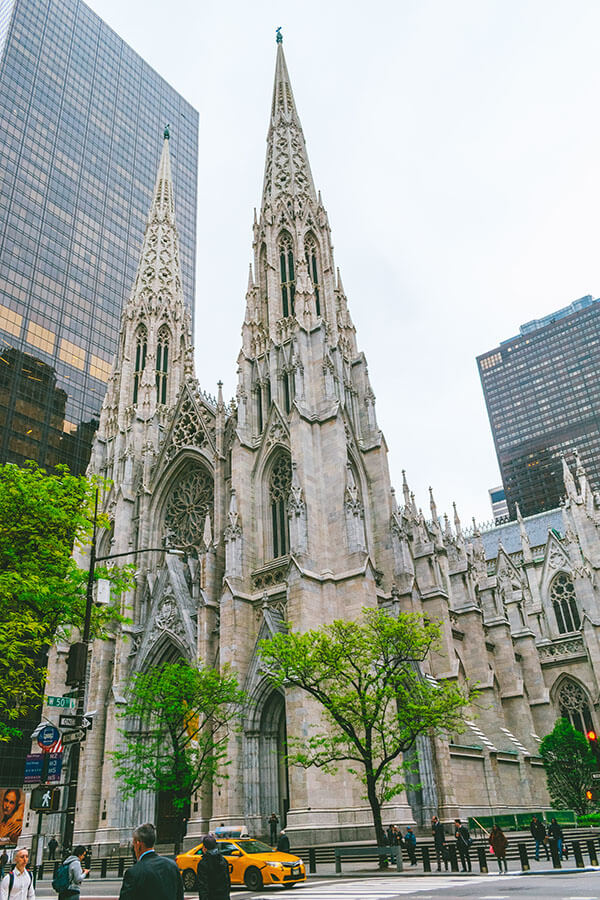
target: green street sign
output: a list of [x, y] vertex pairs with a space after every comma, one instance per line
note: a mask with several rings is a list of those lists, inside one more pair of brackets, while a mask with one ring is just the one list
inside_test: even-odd
[[73, 709], [77, 707], [77, 700], [71, 697], [55, 696], [46, 696], [46, 702], [48, 706], [55, 707]]

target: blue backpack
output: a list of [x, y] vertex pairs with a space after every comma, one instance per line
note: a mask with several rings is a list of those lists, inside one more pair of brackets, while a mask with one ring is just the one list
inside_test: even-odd
[[59, 866], [52, 881], [52, 889], [58, 893], [66, 891], [70, 885], [70, 864], [64, 863]]

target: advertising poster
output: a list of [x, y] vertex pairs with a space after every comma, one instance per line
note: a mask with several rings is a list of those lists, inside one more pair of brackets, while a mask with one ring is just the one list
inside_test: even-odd
[[0, 788], [0, 847], [16, 844], [21, 833], [23, 824], [24, 806], [25, 795], [21, 788], [5, 787], [7, 788]]

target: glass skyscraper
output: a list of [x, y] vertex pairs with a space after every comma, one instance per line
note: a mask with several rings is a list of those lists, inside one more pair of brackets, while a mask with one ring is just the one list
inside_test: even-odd
[[557, 507], [565, 491], [562, 475], [562, 455], [572, 463], [572, 452], [577, 449], [593, 489], [600, 490], [600, 301], [587, 296], [552, 314], [521, 326], [520, 334], [477, 358], [478, 365], [510, 515], [514, 518], [516, 501], [524, 516]]
[[0, 175], [0, 462], [32, 459], [46, 467], [66, 462], [74, 473], [84, 471], [117, 344], [121, 308], [134, 279], [166, 124], [171, 126], [170, 150], [175, 188], [183, 283], [188, 302], [193, 299], [196, 225], [198, 113], [81, 0], [0, 0], [0, 129], [2, 136]]

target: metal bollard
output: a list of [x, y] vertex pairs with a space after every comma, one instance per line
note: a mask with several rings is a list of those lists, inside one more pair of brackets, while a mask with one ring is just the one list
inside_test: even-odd
[[598, 861], [597, 854], [595, 846], [595, 841], [592, 839], [587, 840], [587, 845], [589, 853], [590, 859], [590, 864], [594, 866], [598, 866]]
[[572, 846], [575, 862], [576, 868], [584, 868], [585, 865], [581, 849], [580, 842], [577, 840], [572, 840]]
[[554, 869], [562, 868], [560, 857], [558, 850], [558, 845], [556, 840], [552, 839], [549, 842], [550, 846], [550, 850], [553, 866]]
[[456, 872], [459, 870], [456, 846], [450, 843], [446, 845], [447, 847], [449, 859], [451, 866], [451, 871]]
[[40, 880], [44, 879], [43, 878], [44, 867], [44, 863], [42, 862], [38, 868], [37, 877]]
[[53, 872], [53, 879], [56, 875], [60, 864], [58, 860], [57, 859], [54, 863]]
[[100, 877], [102, 878], [106, 878], [107, 876], [108, 859], [109, 858], [105, 857], [101, 859], [101, 868]]
[[122, 878], [124, 873], [125, 861], [124, 857], [119, 857], [118, 866], [118, 877]]
[[426, 845], [421, 848], [422, 852], [423, 868], [424, 872], [431, 872], [431, 864], [430, 860], [429, 849]]
[[518, 844], [519, 855], [521, 864], [521, 870], [524, 872], [530, 870], [530, 865], [527, 850], [527, 846], [523, 841]]
[[400, 845], [396, 845], [395, 849], [396, 851], [396, 868], [399, 872], [403, 871], [403, 866], [402, 849]]
[[477, 847], [478, 859], [481, 873], [488, 873], [487, 859], [486, 856], [485, 847], [481, 846]]
[[309, 848], [309, 871], [312, 875], [316, 873], [316, 852], [314, 848]]
[[342, 870], [341, 863], [341, 857], [340, 852], [337, 847], [335, 850], [335, 870], [336, 874], [341, 874]]

